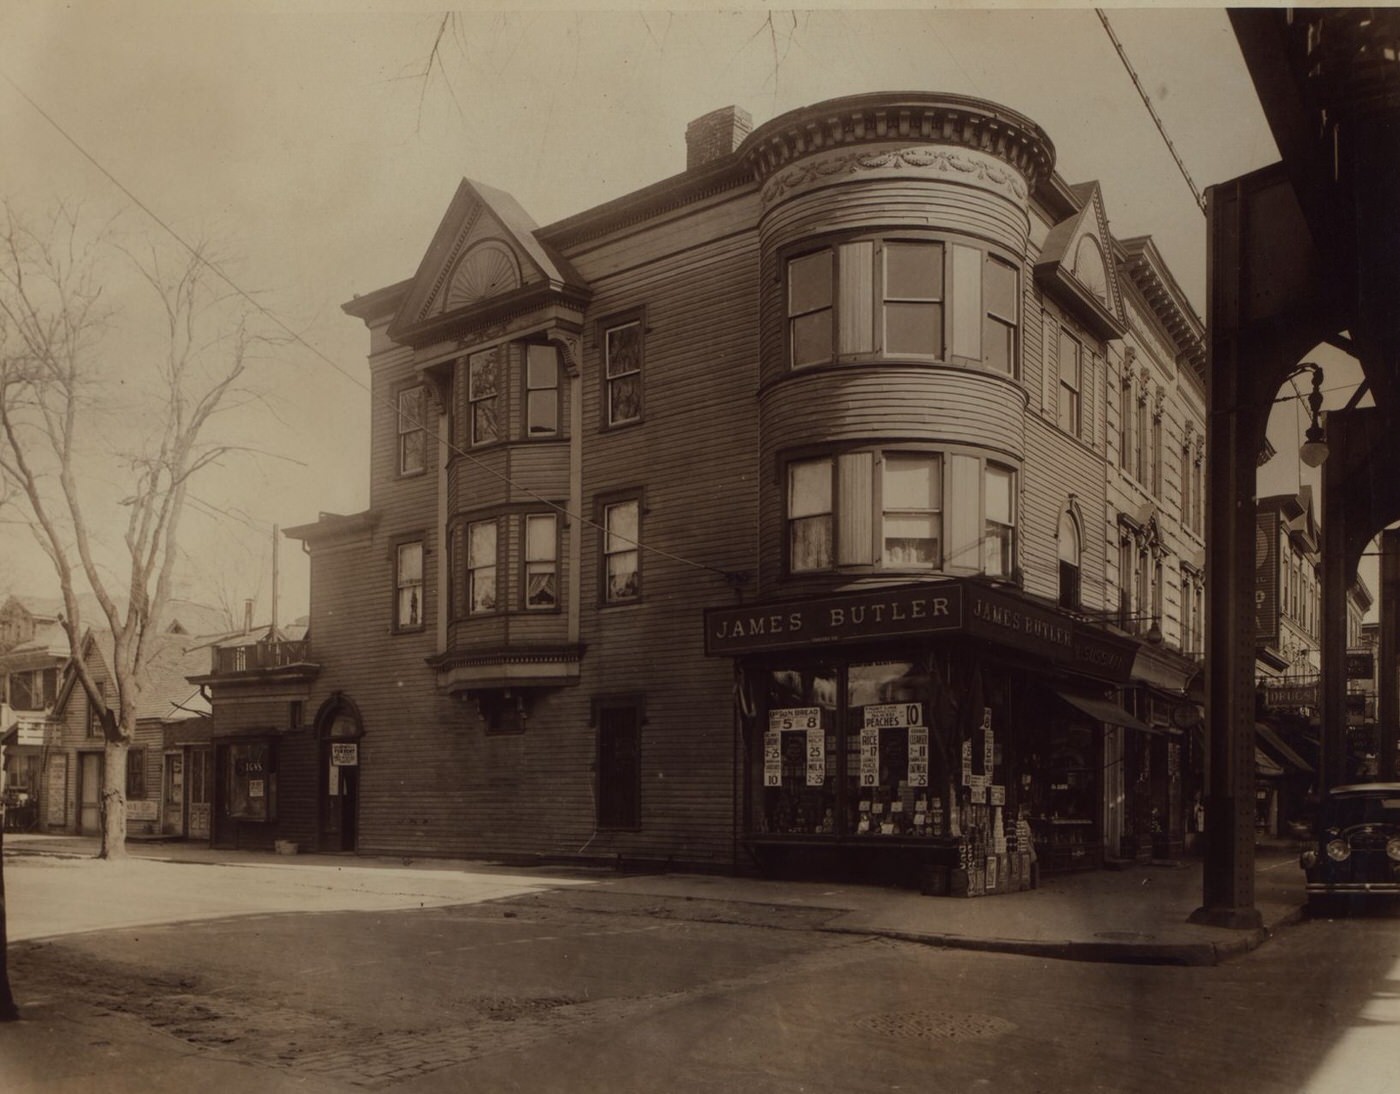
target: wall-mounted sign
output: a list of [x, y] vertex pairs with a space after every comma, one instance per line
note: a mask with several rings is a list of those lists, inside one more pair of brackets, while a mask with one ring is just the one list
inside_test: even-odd
[[331, 762], [334, 767], [358, 766], [358, 745], [354, 742], [332, 742], [331, 747]]
[[1348, 652], [1346, 656], [1347, 674], [1347, 679], [1351, 680], [1364, 679], [1369, 680], [1375, 676], [1374, 655], [1369, 651], [1363, 652]]

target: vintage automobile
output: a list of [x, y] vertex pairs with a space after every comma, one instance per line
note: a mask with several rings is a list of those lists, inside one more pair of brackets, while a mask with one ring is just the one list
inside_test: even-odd
[[1300, 864], [1306, 873], [1306, 889], [1310, 911], [1331, 911], [1354, 900], [1393, 897], [1400, 894], [1400, 782], [1375, 782], [1332, 787], [1320, 805], [1315, 830], [1314, 845], [1301, 853]]

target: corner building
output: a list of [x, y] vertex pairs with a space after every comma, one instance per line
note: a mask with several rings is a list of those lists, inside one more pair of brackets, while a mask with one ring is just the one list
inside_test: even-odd
[[[270, 818], [262, 836], [377, 853], [651, 861], [700, 869], [828, 870], [972, 894], [1027, 888], [1036, 870], [1100, 864], [1107, 848], [1106, 734], [1174, 735], [1124, 708], [1144, 658], [1191, 667], [1178, 617], [1162, 611], [1149, 643], [1115, 584], [1120, 515], [1110, 503], [1111, 429], [1131, 320], [1141, 322], [1187, 393], [1184, 414], [1202, 423], [1200, 326], [1176, 294], [1146, 295], [1128, 264], [1160, 264], [1153, 249], [1113, 240], [1097, 185], [1069, 186], [1055, 175], [1052, 143], [1029, 118], [987, 102], [933, 93], [882, 93], [832, 100], [752, 127], [743, 111], [728, 107], [691, 123], [683, 174], [540, 229], [506, 193], [463, 180], [414, 276], [345, 305], [369, 329], [373, 424], [370, 509], [288, 530], [312, 555], [310, 654], [295, 673], [304, 719], [268, 732], [269, 756], [318, 757], [312, 777], [283, 770], [282, 785], [315, 788], [312, 807], [283, 803], [303, 829]], [[256, 710], [257, 681], [226, 678], [230, 717]], [[1182, 520], [1175, 503], [1152, 514], [1157, 523]], [[220, 721], [217, 732], [255, 733], [257, 728]]]

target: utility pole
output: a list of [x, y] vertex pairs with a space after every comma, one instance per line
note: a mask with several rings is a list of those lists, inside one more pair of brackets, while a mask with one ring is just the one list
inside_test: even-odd
[[279, 551], [280, 527], [274, 523], [272, 538], [272, 580], [271, 589], [270, 640], [276, 640], [278, 621], [278, 587], [279, 573], [278, 569]]

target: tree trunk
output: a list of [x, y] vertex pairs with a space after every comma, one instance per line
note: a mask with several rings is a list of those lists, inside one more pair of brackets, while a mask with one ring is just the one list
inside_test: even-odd
[[126, 792], [128, 742], [123, 740], [107, 740], [105, 747], [103, 789], [101, 799], [101, 845], [98, 858], [116, 860], [127, 858], [126, 837], [127, 829]]
[[3, 823], [4, 809], [0, 806], [0, 1021], [17, 1021], [20, 1016], [12, 992], [8, 976], [8, 940], [5, 910], [5, 897], [3, 863]]

